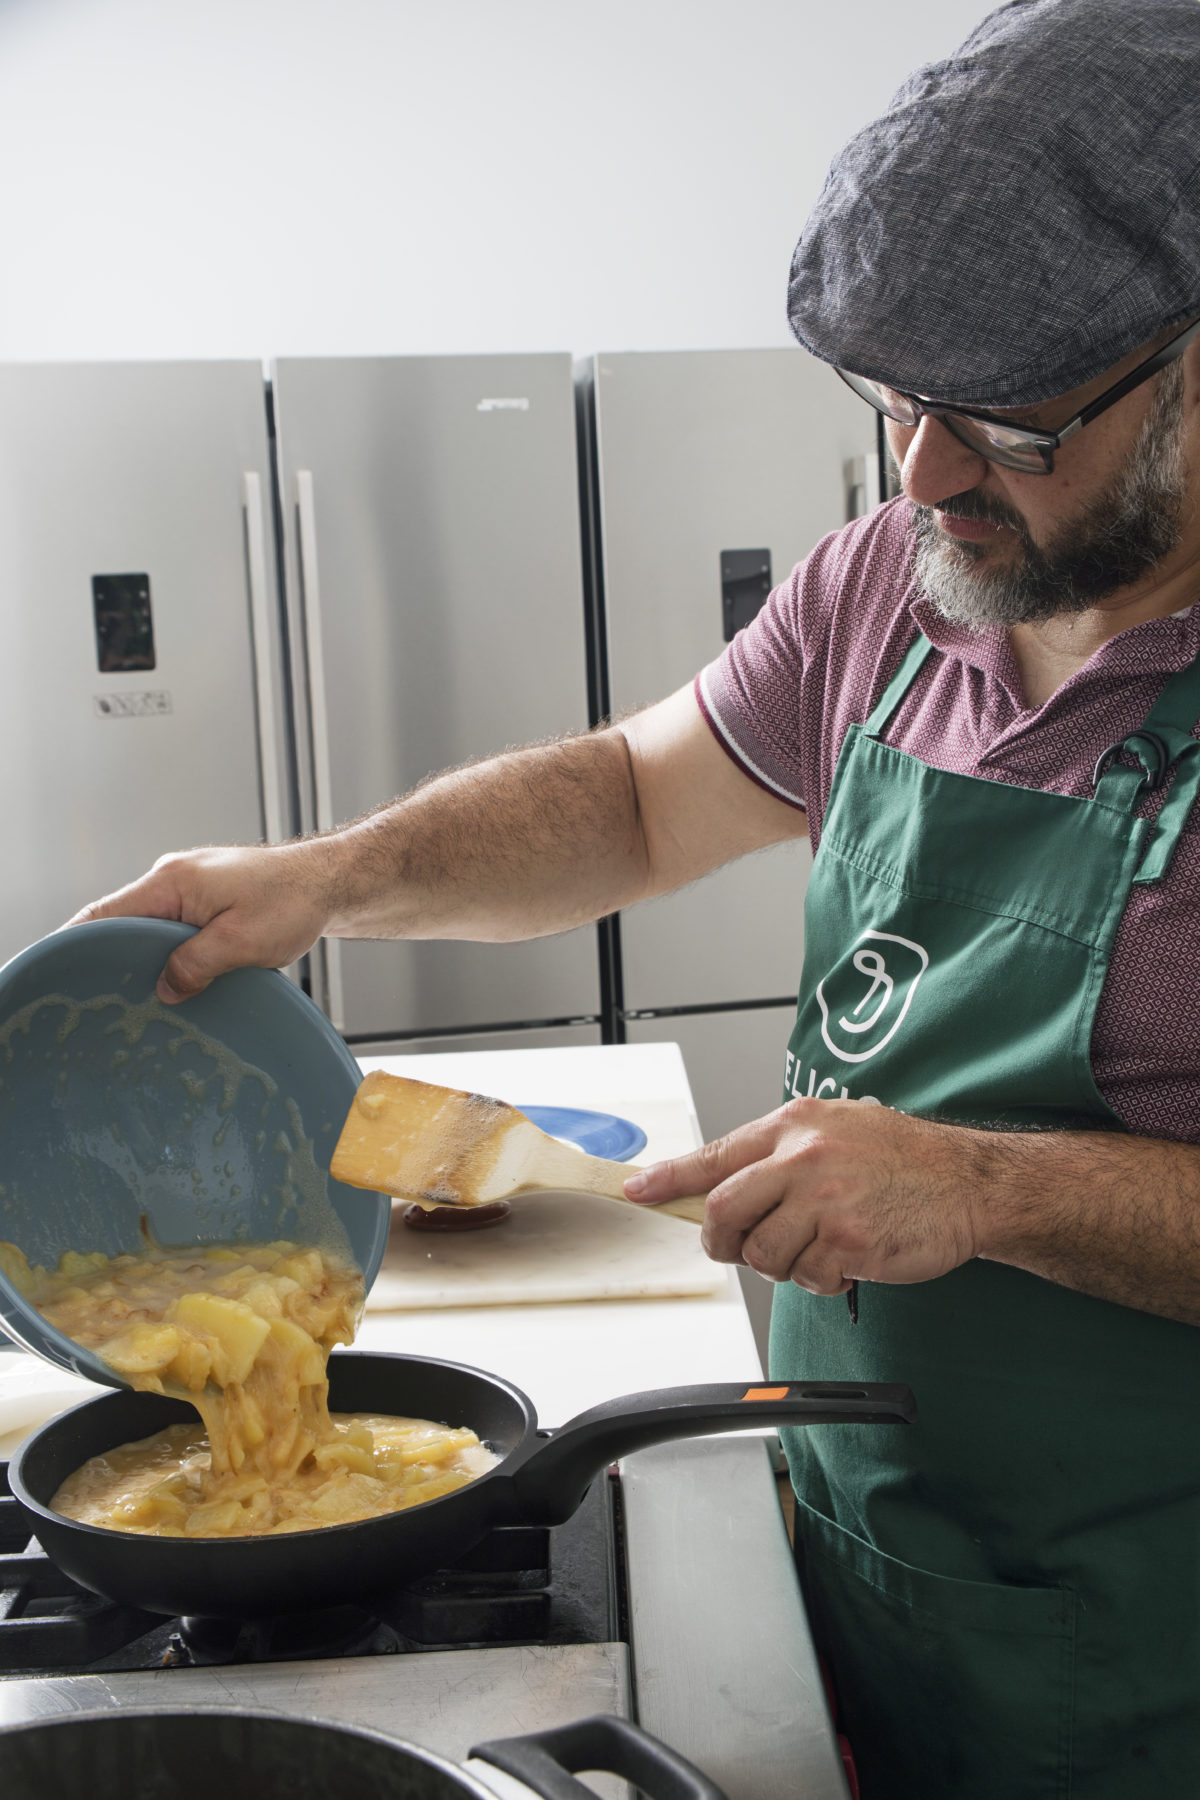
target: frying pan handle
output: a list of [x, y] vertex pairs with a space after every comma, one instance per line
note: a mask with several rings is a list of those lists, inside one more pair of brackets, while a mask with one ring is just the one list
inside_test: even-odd
[[573, 1515], [596, 1472], [621, 1456], [661, 1442], [752, 1428], [842, 1423], [871, 1424], [910, 1423], [917, 1414], [912, 1392], [901, 1384], [814, 1382], [721, 1383], [661, 1389], [619, 1397], [577, 1415], [549, 1438], [534, 1442], [525, 1460], [511, 1474], [522, 1517], [531, 1523], [557, 1524]]
[[622, 1777], [652, 1800], [727, 1800], [723, 1792], [709, 1778], [666, 1745], [623, 1719], [601, 1715], [543, 1732], [485, 1743], [470, 1750], [470, 1756], [488, 1763], [520, 1781], [545, 1800], [595, 1800], [595, 1790], [573, 1779], [577, 1771], [604, 1771]]

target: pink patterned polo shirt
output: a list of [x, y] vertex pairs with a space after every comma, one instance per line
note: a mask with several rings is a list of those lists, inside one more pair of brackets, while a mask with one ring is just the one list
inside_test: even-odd
[[[887, 742], [942, 770], [1077, 797], [1089, 796], [1099, 754], [1143, 723], [1167, 678], [1200, 655], [1200, 609], [1134, 626], [1110, 640], [1039, 708], [1026, 709], [1006, 630], [997, 626], [976, 633], [947, 623], [913, 583], [909, 503], [900, 498], [822, 541], [773, 593], [756, 619], [696, 679], [697, 699], [716, 738], [748, 776], [792, 805], [806, 807], [813, 850], [817, 849], [840, 746], [850, 723], [865, 721], [920, 626], [935, 647], [884, 735]], [[1093, 1077], [1107, 1102], [1136, 1132], [1200, 1143], [1200, 811], [1196, 806], [1163, 881], [1131, 890], [1097, 1013], [1092, 1044]], [[1143, 797], [1141, 811], [1151, 817], [1162, 793]]]

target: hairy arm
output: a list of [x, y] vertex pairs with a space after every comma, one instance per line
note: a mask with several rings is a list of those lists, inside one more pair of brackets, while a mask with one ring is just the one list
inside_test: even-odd
[[716, 743], [688, 687], [616, 727], [499, 756], [438, 778], [328, 839], [339, 875], [327, 929], [341, 936], [470, 938], [504, 942], [558, 932], [683, 885], [735, 857], [806, 829], [804, 817], [749, 782]]
[[1081, 1292], [1200, 1326], [1200, 1148], [1179, 1142], [1104, 1132], [1031, 1134], [971, 1134], [985, 1140], [976, 1147], [985, 1176], [978, 1255], [1028, 1271]]
[[934, 1279], [974, 1257], [1005, 1263], [1083, 1293], [1200, 1326], [1200, 1147], [1110, 1132], [994, 1132], [932, 1122], [860, 1102], [802, 1099], [626, 1184], [629, 1197], [648, 1202], [708, 1190], [704, 1245], [715, 1260], [745, 1263], [777, 1282], [791, 1280], [817, 1295], [840, 1295], [852, 1280], [911, 1283]]
[[160, 992], [168, 1000], [194, 994], [225, 969], [252, 964], [281, 966], [301, 955], [324, 933], [351, 938], [460, 938], [501, 942], [560, 932], [690, 881], [736, 856], [803, 831], [805, 817], [762, 791], [739, 771], [715, 742], [687, 688], [620, 726], [504, 754], [446, 774], [332, 833], [274, 846], [207, 849], [165, 856], [142, 878], [82, 910], [71, 923], [122, 915], [176, 918], [201, 929], [171, 957]]

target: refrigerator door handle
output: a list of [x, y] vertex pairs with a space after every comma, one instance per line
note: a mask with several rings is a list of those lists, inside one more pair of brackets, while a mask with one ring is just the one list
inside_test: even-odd
[[871, 452], [846, 460], [842, 468], [845, 487], [847, 522], [863, 516], [880, 504], [882, 499], [880, 460], [877, 453]]
[[[309, 469], [296, 471], [296, 486], [300, 568], [306, 657], [308, 673], [316, 822], [318, 831], [330, 831], [334, 826], [327, 700], [323, 651], [323, 640], [313, 475]], [[340, 940], [326, 937], [321, 940], [325, 975], [326, 1009], [335, 1028], [345, 1030], [344, 988]]]
[[244, 471], [242, 480], [252, 644], [255, 678], [258, 737], [265, 836], [268, 843], [280, 843], [286, 836], [282, 777], [279, 755], [279, 725], [273, 669], [273, 635], [269, 595], [260, 474], [256, 471]]

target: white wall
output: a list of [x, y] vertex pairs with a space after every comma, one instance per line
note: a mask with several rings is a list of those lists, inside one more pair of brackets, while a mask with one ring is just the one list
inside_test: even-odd
[[838, 144], [881, 107], [912, 65], [947, 53], [989, 8], [974, 0], [441, 0], [0, 0], [0, 360], [765, 345], [788, 342], [783, 306], [789, 252]]

